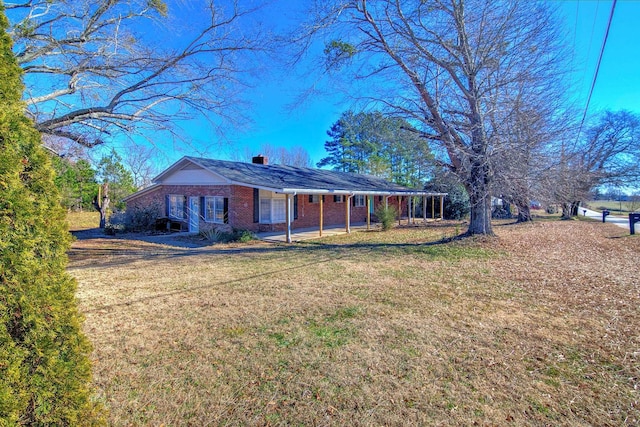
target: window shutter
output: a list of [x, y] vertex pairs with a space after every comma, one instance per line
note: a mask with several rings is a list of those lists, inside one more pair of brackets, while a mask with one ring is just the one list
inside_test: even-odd
[[313, 195], [310, 194], [308, 198], [309, 198], [309, 203], [313, 203]]
[[325, 195], [322, 195], [322, 201], [324, 204], [325, 200]]
[[165, 195], [165, 216], [168, 218], [170, 214], [170, 197], [167, 193], [167, 195]]
[[297, 219], [298, 219], [298, 195], [294, 195], [293, 202], [293, 214], [294, 220]]
[[253, 190], [253, 220], [254, 224], [259, 222], [259, 189], [255, 188]]
[[188, 219], [189, 217], [189, 213], [188, 208], [189, 210], [188, 202], [188, 198], [185, 194], [185, 196], [183, 196], [183, 219]]
[[333, 198], [334, 203], [337, 203], [338, 201], [338, 196], [336, 195], [334, 195]]
[[229, 200], [228, 198], [224, 198], [223, 205], [223, 211], [224, 219], [224, 223], [227, 224], [229, 223], [229, 215], [228, 208]]
[[356, 195], [352, 196], [351, 201], [352, 199], [352, 206], [354, 206], [355, 208], [356, 204], [356, 196], [354, 196]]

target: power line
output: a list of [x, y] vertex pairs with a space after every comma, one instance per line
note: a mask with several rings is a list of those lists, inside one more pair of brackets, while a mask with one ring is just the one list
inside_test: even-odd
[[580, 134], [587, 114], [591, 99], [596, 83], [603, 55], [607, 41], [614, 13], [617, 0], [613, 0], [613, 1], [603, 41], [599, 55], [593, 79], [582, 118], [576, 139], [577, 140]]

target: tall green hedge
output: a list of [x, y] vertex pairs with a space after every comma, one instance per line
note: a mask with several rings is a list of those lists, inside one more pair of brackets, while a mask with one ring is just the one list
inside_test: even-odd
[[82, 319], [78, 312], [75, 297], [76, 283], [65, 271], [70, 238], [54, 182], [53, 170], [47, 155], [41, 147], [40, 135], [25, 116], [21, 96], [23, 89], [20, 70], [11, 51], [11, 39], [7, 34], [8, 22], [0, 1], [0, 426], [28, 425], [69, 426], [93, 425], [102, 423], [100, 405], [92, 401], [90, 387], [91, 369], [89, 361], [90, 344], [81, 331]]

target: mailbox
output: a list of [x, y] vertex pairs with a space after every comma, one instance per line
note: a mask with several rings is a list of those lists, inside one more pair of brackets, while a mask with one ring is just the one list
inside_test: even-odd
[[629, 215], [629, 219], [630, 233], [631, 235], [635, 234], [635, 224], [636, 222], [640, 222], [640, 213], [630, 213]]
[[610, 211], [608, 210], [603, 210], [602, 213], [602, 220], [603, 224], [605, 222], [605, 218], [609, 215], [610, 215]]

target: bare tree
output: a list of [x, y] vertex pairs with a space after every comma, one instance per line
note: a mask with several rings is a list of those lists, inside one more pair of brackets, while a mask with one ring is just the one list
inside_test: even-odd
[[352, 0], [332, 3], [320, 2], [315, 4], [313, 20], [300, 40], [308, 43], [309, 35], [322, 34], [329, 41], [325, 46], [326, 67], [339, 68], [356, 79], [365, 79], [377, 90], [370, 100], [421, 125], [423, 136], [441, 147], [446, 165], [461, 179], [469, 194], [471, 208], [468, 234], [492, 234], [490, 218], [490, 193], [494, 176], [492, 157], [506, 140], [506, 127], [512, 119], [513, 104], [521, 99], [522, 89], [535, 90], [551, 97], [560, 96], [550, 90], [563, 55], [553, 11], [549, 3], [524, 1], [492, 2], [481, 0], [383, 0], [372, 2], [365, 0]]
[[294, 146], [289, 149], [279, 146], [274, 146], [267, 143], [263, 143], [258, 150], [250, 148], [245, 148], [243, 152], [235, 152], [230, 155], [234, 160], [239, 161], [250, 162], [253, 157], [259, 154], [267, 158], [270, 165], [271, 164], [275, 164], [310, 168], [313, 166], [309, 153], [304, 147], [298, 146]]
[[[549, 204], [554, 200], [554, 179], [553, 171], [559, 160], [555, 150], [559, 142], [574, 134], [576, 128], [571, 125], [574, 112], [565, 110], [558, 103], [561, 99], [551, 99], [531, 88], [523, 88], [517, 102], [513, 102], [508, 119], [500, 126], [492, 126], [500, 131], [494, 135], [503, 139], [499, 144], [494, 144], [496, 149], [492, 159], [494, 176], [492, 193], [507, 202], [516, 206], [518, 210], [518, 222], [532, 221], [530, 210], [532, 199]], [[490, 113], [492, 123], [496, 118]]]
[[122, 161], [124, 165], [131, 173], [135, 188], [139, 190], [144, 188], [150, 185], [152, 180], [160, 171], [157, 167], [157, 148], [133, 143], [130, 145], [124, 154]]
[[92, 147], [113, 138], [153, 132], [156, 143], [158, 130], [175, 134], [178, 120], [189, 119], [198, 111], [216, 126], [223, 121], [241, 122], [245, 120], [239, 94], [245, 83], [244, 78], [251, 67], [246, 55], [264, 49], [266, 42], [260, 37], [258, 26], [247, 21], [255, 9], [241, 9], [236, 0], [223, 1], [173, 2], [174, 7], [191, 8], [189, 27], [183, 27], [168, 18], [170, 12], [164, 0], [25, 0], [5, 3], [10, 20], [15, 54], [24, 71], [28, 109], [39, 131], [45, 135], [66, 138], [86, 147]]
[[569, 141], [563, 140], [559, 153], [560, 162], [554, 167], [555, 178], [554, 182], [555, 198], [562, 206], [564, 219], [576, 215], [581, 201], [585, 200], [596, 186], [610, 185], [616, 187], [627, 185], [633, 186], [640, 177], [640, 117], [627, 111], [605, 111], [594, 118], [591, 124], [587, 126], [583, 136]]

